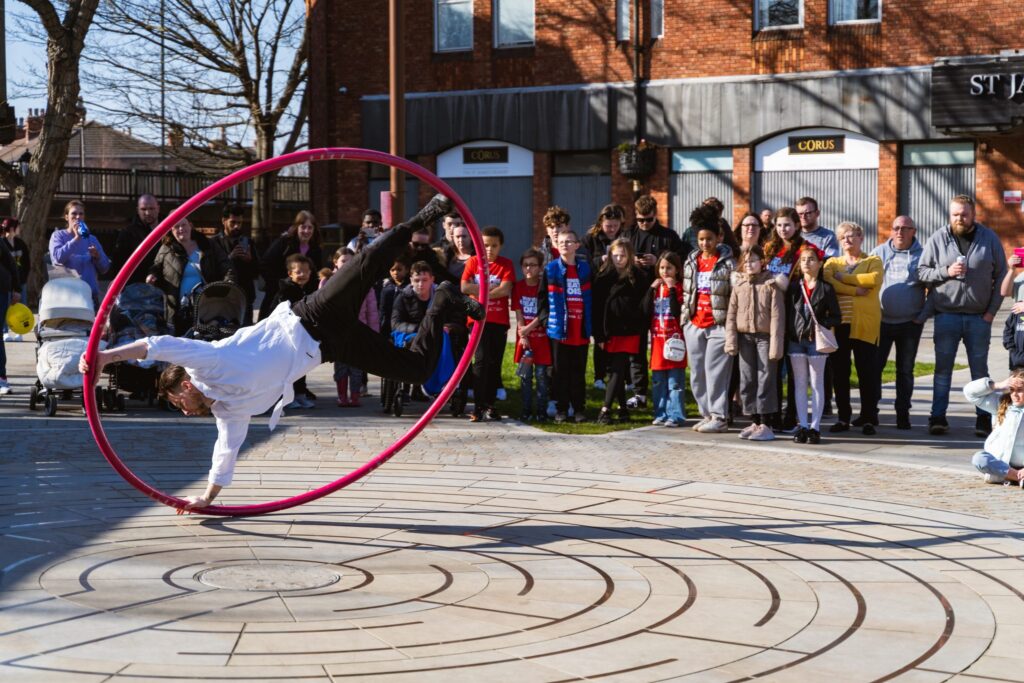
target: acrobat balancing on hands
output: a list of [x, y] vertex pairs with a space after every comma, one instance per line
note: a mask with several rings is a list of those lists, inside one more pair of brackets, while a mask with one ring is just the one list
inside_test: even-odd
[[[218, 434], [205, 493], [189, 499], [184, 511], [207, 507], [225, 486], [230, 486], [238, 452], [248, 431], [251, 418], [273, 408], [268, 428], [275, 429], [285, 405], [293, 400], [292, 383], [323, 362], [339, 361], [400, 382], [423, 383], [430, 377], [438, 361], [443, 342], [444, 319], [450, 314], [463, 314], [475, 320], [482, 320], [485, 312], [478, 302], [464, 295], [452, 283], [443, 283], [438, 289], [410, 347], [398, 348], [358, 320], [359, 309], [368, 292], [407, 247], [415, 229], [432, 223], [452, 210], [451, 202], [439, 193], [411, 220], [390, 229], [340, 269], [321, 288], [292, 305], [284, 301], [269, 316], [223, 340], [209, 342], [165, 336], [149, 337], [121, 347], [97, 352], [97, 378], [108, 363], [148, 359], [170, 363], [158, 379], [159, 395], [188, 416], [214, 415]], [[79, 366], [84, 375], [90, 369], [83, 356]]]

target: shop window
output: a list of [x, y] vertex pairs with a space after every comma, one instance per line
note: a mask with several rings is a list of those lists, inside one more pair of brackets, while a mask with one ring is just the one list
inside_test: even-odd
[[975, 166], [975, 153], [974, 142], [923, 143], [903, 144], [903, 167], [940, 166]]
[[794, 28], [802, 27], [803, 21], [803, 0], [755, 0], [757, 29]]
[[830, 24], [840, 24], [858, 22], [881, 22], [881, 0], [829, 0]]
[[720, 149], [704, 149], [675, 151], [672, 155], [671, 167], [673, 173], [704, 172], [719, 172], [730, 173], [733, 169], [733, 154], [731, 149], [724, 148]]
[[583, 152], [579, 153], [559, 153], [554, 156], [554, 174], [558, 176], [577, 175], [607, 175], [611, 173], [611, 162], [608, 152]]
[[529, 46], [535, 44], [535, 0], [494, 0], [495, 30], [495, 46], [499, 48]]
[[462, 51], [471, 50], [473, 45], [473, 7], [472, 0], [435, 0], [434, 6], [435, 12], [434, 20], [435, 24], [435, 52], [441, 52]]

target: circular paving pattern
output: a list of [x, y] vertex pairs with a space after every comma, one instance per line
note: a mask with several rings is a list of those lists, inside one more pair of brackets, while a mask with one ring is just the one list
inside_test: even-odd
[[[16, 531], [38, 553], [7, 569], [0, 600], [0, 678], [6, 681], [338, 680], [637, 680], [942, 681], [962, 671], [985, 680], [1017, 680], [1024, 623], [1024, 545], [1007, 524], [928, 509], [787, 490], [564, 471], [399, 463], [375, 474], [366, 484], [297, 511], [253, 519], [180, 518], [165, 514], [132, 514], [99, 530], [84, 514], [68, 527], [52, 519]], [[70, 551], [48, 552], [48, 534], [81, 534], [90, 523], [95, 536]], [[231, 492], [258, 498], [267, 494], [256, 486]]]

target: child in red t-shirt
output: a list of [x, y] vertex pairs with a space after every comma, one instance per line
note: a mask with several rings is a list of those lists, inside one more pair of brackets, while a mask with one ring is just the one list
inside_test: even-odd
[[[520, 263], [524, 278], [516, 282], [513, 290], [511, 306], [517, 317], [517, 337], [514, 360], [518, 364], [521, 383], [522, 409], [521, 421], [543, 421], [546, 417], [545, 409], [548, 398], [548, 375], [552, 362], [550, 341], [538, 315], [538, 301], [543, 255], [539, 250], [531, 248], [522, 255]], [[533, 391], [536, 382], [536, 395]]]
[[[488, 302], [482, 337], [474, 355], [474, 410], [470, 417], [471, 421], [500, 420], [500, 416], [494, 407], [508, 331], [510, 326], [509, 300], [515, 281], [514, 263], [508, 259], [499, 255], [504, 241], [504, 235], [498, 227], [488, 226], [481, 231], [488, 267]], [[479, 300], [480, 287], [478, 257], [473, 255], [466, 263], [461, 282], [462, 292]], [[469, 324], [478, 324], [470, 319]]]
[[681, 306], [682, 302], [682, 264], [677, 254], [666, 251], [660, 256], [656, 265], [657, 278], [650, 287], [644, 308], [650, 314], [651, 346], [650, 366], [652, 371], [653, 424], [668, 427], [679, 427], [684, 423], [686, 416], [684, 395], [686, 359], [674, 360], [665, 359], [665, 342], [672, 338], [682, 338]]

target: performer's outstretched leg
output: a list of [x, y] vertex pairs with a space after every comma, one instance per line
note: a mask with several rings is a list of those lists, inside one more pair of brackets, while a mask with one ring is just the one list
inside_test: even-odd
[[407, 222], [391, 228], [366, 247], [342, 268], [337, 271], [320, 289], [296, 303], [292, 310], [323, 340], [344, 332], [337, 327], [352, 325], [368, 292], [379, 279], [383, 278], [393, 263], [408, 247], [413, 231], [423, 225], [430, 224], [451, 210], [451, 201], [439, 193], [414, 217]]
[[440, 352], [443, 345], [444, 322], [452, 310], [477, 320], [482, 320], [486, 312], [478, 302], [462, 294], [453, 283], [446, 282], [438, 287], [414, 338], [409, 348], [401, 348], [385, 343], [380, 335], [361, 323], [355, 322], [342, 348], [338, 348], [339, 360], [348, 364], [363, 369], [372, 374], [403, 382], [421, 384], [429, 378], [437, 365]]

